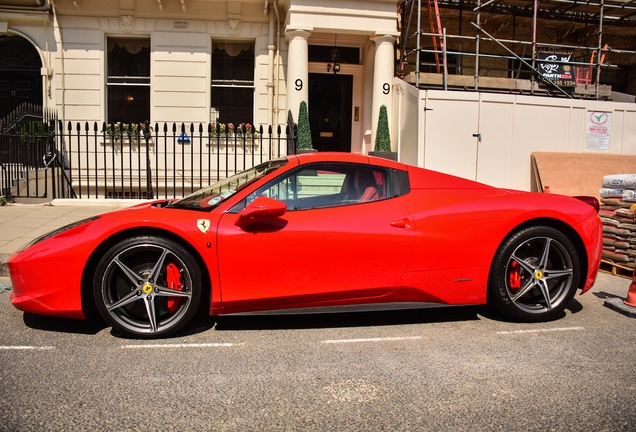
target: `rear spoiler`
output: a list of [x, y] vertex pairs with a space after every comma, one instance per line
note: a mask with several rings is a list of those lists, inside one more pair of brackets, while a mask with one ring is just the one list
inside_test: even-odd
[[599, 201], [597, 198], [590, 196], [574, 196], [573, 198], [577, 199], [590, 205], [596, 210], [596, 213], [599, 213], [600, 207]]

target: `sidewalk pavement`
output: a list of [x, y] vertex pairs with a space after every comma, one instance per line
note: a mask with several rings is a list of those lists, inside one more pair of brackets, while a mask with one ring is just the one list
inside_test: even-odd
[[[32, 240], [55, 229], [95, 215], [131, 206], [144, 201], [134, 200], [55, 200], [50, 203], [37, 205], [15, 204], [0, 206], [0, 279], [8, 277], [8, 270], [6, 264], [7, 259], [18, 249]], [[0, 286], [7, 282], [0, 281]]]

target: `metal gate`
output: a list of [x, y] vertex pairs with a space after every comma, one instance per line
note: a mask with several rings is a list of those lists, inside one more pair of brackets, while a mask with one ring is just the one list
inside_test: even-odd
[[55, 113], [36, 105], [28, 104], [22, 104], [8, 116], [0, 122], [0, 195], [7, 199], [31, 203], [46, 202], [56, 198], [70, 198], [75, 197], [68, 179], [68, 174], [63, 168], [56, 145], [56, 133], [55, 129], [57, 121]]

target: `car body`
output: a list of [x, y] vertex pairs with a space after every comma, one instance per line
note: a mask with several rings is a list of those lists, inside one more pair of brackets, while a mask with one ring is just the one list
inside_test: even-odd
[[201, 305], [213, 315], [270, 311], [297, 312], [357, 307], [361, 309], [408, 308], [435, 305], [491, 304], [503, 313], [522, 321], [538, 321], [558, 318], [577, 290], [588, 291], [596, 279], [602, 247], [602, 229], [596, 200], [501, 189], [449, 175], [371, 156], [339, 153], [318, 153], [294, 155], [265, 163], [181, 199], [150, 202], [81, 221], [43, 236], [15, 253], [8, 261], [12, 282], [11, 302], [19, 309], [31, 313], [84, 319], [97, 312], [118, 331], [132, 337], [158, 337], [170, 335], [187, 325]]

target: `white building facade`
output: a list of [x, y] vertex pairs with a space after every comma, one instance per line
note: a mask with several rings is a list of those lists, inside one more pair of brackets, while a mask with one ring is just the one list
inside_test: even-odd
[[[5, 41], [21, 38], [33, 47], [31, 56], [40, 62], [39, 74], [30, 83], [31, 92], [40, 84], [43, 106], [57, 110], [59, 118], [65, 122], [179, 123], [277, 125], [286, 125], [289, 111], [297, 122], [300, 101], [307, 101], [316, 145], [319, 150], [368, 152], [380, 105], [391, 105], [391, 85], [395, 60], [394, 45], [397, 35], [396, 1], [245, 0], [241, 2], [212, 0], [19, 0], [0, 2], [0, 33]], [[12, 101], [4, 100], [3, 105], [8, 108]]]

